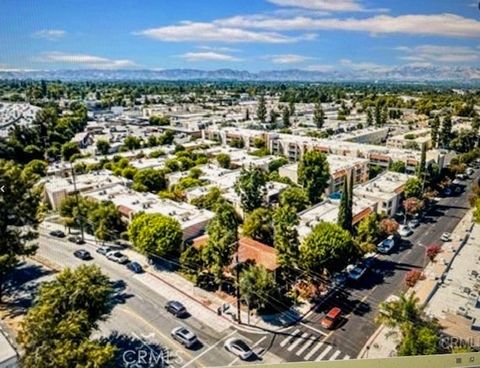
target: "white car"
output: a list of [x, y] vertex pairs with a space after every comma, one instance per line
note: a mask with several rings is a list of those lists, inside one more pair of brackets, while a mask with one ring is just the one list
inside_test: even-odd
[[246, 360], [253, 356], [254, 352], [253, 351], [243, 340], [236, 338], [231, 338], [227, 340], [226, 340], [224, 344], [225, 349], [227, 350], [238, 357], [243, 360]]
[[442, 234], [441, 239], [442, 241], [447, 242], [451, 240], [451, 233], [446, 232]]
[[401, 225], [399, 228], [398, 233], [403, 237], [407, 237], [413, 233], [413, 230], [407, 225]]
[[190, 348], [196, 344], [198, 340], [196, 335], [191, 331], [188, 329], [184, 327], [175, 327], [171, 332], [171, 336], [180, 343], [187, 348]]
[[127, 257], [120, 252], [118, 251], [112, 251], [108, 253], [107, 253], [106, 257], [110, 260], [118, 263], [123, 264], [127, 263], [129, 260]]
[[365, 266], [361, 264], [356, 264], [358, 265], [349, 265], [347, 268], [348, 276], [351, 280], [356, 281], [360, 280], [365, 273], [366, 272], [366, 268]]

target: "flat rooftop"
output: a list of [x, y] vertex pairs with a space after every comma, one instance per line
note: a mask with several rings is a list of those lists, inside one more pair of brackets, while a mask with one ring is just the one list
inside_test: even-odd
[[388, 171], [387, 171], [365, 183], [358, 185], [354, 188], [354, 194], [359, 197], [369, 197], [374, 196], [379, 198], [383, 198], [387, 199], [402, 192], [404, 186], [408, 179], [412, 177], [412, 176], [406, 174]]
[[[128, 180], [122, 177], [117, 177], [107, 170], [102, 170], [80, 175], [76, 175], [76, 189], [81, 192], [82, 191], [98, 188], [102, 188], [107, 186], [111, 186], [128, 182]], [[73, 177], [48, 177], [44, 180], [45, 190], [52, 192], [57, 192], [61, 191], [74, 192]]]

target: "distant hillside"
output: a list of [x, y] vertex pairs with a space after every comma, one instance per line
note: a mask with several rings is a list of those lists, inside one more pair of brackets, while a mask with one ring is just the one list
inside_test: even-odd
[[27, 71], [11, 70], [0, 71], [0, 79], [38, 79], [71, 81], [82, 80], [143, 80], [147, 81], [162, 80], [223, 80], [246, 81], [370, 81], [378, 80], [383, 81], [425, 82], [430, 81], [441, 82], [480, 83], [480, 68], [472, 67], [409, 66], [408, 66], [402, 66], [380, 71], [364, 69], [345, 71], [311, 71], [296, 69], [253, 72], [239, 70], [223, 69], [209, 71], [193, 69], [176, 69], [154, 70], [135, 69], [121, 70], [82, 69], [74, 70], [31, 70]]

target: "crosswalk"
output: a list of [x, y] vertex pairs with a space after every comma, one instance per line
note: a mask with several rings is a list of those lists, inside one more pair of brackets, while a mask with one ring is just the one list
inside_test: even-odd
[[350, 356], [337, 349], [332, 345], [327, 342], [321, 341], [323, 337], [297, 329], [281, 340], [279, 344], [283, 351], [287, 351], [291, 353], [295, 353], [295, 355], [305, 361], [337, 360], [346, 360], [350, 359]]

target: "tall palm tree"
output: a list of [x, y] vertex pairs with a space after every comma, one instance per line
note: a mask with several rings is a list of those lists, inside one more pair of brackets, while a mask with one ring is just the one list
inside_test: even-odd
[[380, 312], [377, 318], [377, 322], [382, 323], [391, 328], [401, 327], [407, 323], [422, 323], [422, 316], [424, 311], [424, 307], [418, 304], [419, 300], [413, 292], [410, 295], [402, 294], [398, 300], [383, 302], [380, 306]]

